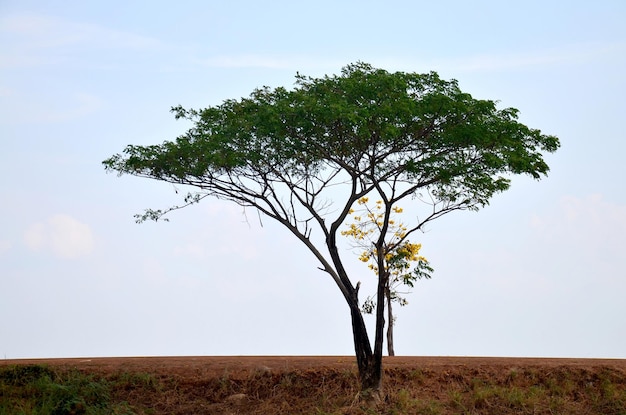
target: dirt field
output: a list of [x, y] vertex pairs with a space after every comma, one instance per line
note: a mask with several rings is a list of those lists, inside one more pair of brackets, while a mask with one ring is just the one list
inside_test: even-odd
[[[193, 356], [189, 357], [134, 357], [110, 358], [30, 359], [0, 360], [0, 365], [25, 364], [44, 364], [52, 366], [74, 367], [98, 373], [109, 374], [121, 371], [141, 372], [157, 374], [174, 375], [192, 379], [199, 376], [218, 377], [227, 372], [233, 377], [246, 377], [252, 372], [265, 368], [278, 372], [299, 370], [303, 371], [321, 369], [348, 370], [356, 369], [356, 359], [351, 356]], [[396, 369], [419, 368], [423, 370], [440, 371], [457, 370], [461, 368], [485, 371], [498, 371], [503, 369], [537, 367], [546, 369], [555, 368], [570, 368], [594, 370], [600, 367], [607, 367], [626, 372], [626, 359], [590, 359], [544, 358], [456, 357], [416, 357], [397, 356], [384, 358], [384, 366], [386, 370]]]
[[459, 357], [386, 357], [384, 361], [386, 390], [389, 396], [386, 407], [374, 410], [354, 405], [353, 399], [358, 391], [355, 358], [342, 356], [305, 357], [247, 356], [224, 357], [150, 357], [1, 360], [0, 365], [42, 364], [61, 370], [74, 370], [119, 380], [123, 374], [137, 374], [115, 390], [117, 398], [129, 403], [137, 414], [288, 414], [292, 413], [343, 414], [379, 413], [482, 414], [552, 414], [556, 413], [626, 415], [626, 359], [558, 359]]

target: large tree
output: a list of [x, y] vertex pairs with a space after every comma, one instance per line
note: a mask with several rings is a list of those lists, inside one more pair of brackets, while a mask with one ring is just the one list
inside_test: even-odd
[[[380, 397], [382, 392], [382, 361], [385, 318], [385, 293], [390, 283], [386, 254], [408, 242], [409, 237], [430, 222], [452, 211], [477, 210], [486, 205], [492, 196], [509, 188], [511, 175], [524, 173], [538, 180], [549, 171], [541, 152], [555, 152], [560, 145], [557, 138], [528, 127], [517, 121], [518, 110], [511, 108], [498, 109], [495, 101], [476, 99], [459, 89], [457, 81], [444, 81], [434, 72], [423, 74], [399, 72], [391, 73], [362, 63], [345, 66], [340, 75], [315, 78], [298, 75], [293, 89], [264, 87], [256, 90], [248, 97], [199, 110], [174, 107], [175, 117], [191, 120], [194, 126], [175, 140], [149, 146], [130, 146], [103, 162], [106, 170], [191, 186], [183, 204], [164, 210], [148, 210], [137, 219], [159, 219], [170, 211], [213, 197], [255, 209], [283, 225], [318, 259], [321, 269], [333, 279], [349, 307], [362, 396]], [[374, 344], [372, 348], [363, 317], [359, 297], [359, 286], [346, 270], [345, 261], [354, 257], [339, 249], [338, 238], [354, 206], [365, 196], [381, 202], [380, 228], [371, 240], [377, 272]], [[398, 238], [389, 238], [390, 217], [400, 201], [406, 205], [426, 207]], [[390, 239], [397, 246], [388, 246]]]

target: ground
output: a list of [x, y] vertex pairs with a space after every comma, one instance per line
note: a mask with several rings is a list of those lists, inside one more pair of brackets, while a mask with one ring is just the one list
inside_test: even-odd
[[[239, 356], [199, 357], [145, 357], [0, 360], [0, 365], [14, 365], [41, 364], [62, 370], [75, 370], [119, 380], [121, 374], [141, 374], [144, 383], [133, 381], [115, 390], [116, 396], [129, 404], [136, 413], [208, 414], [315, 413], [371, 413], [353, 404], [358, 389], [355, 358], [347, 356], [296, 357], [274, 356]], [[571, 359], [456, 357], [386, 357], [384, 361], [386, 389], [389, 393], [388, 408], [378, 408], [379, 413], [483, 414], [500, 413], [523, 413], [626, 414], [626, 359]]]
[[[44, 364], [54, 366], [69, 366], [104, 374], [127, 371], [181, 376], [185, 378], [210, 377], [218, 377], [227, 372], [233, 377], [247, 377], [251, 372], [268, 369], [277, 372], [298, 370], [302, 371], [320, 369], [349, 370], [356, 369], [356, 359], [351, 356], [194, 356], [190, 357], [125, 357], [89, 358], [0, 360], [0, 365], [23, 364]], [[592, 370], [602, 367], [611, 367], [626, 372], [626, 359], [581, 359], [559, 358], [463, 357], [417, 357], [395, 356], [384, 358], [384, 369], [413, 368], [435, 371], [453, 371], [461, 368], [474, 369], [482, 371], [500, 370], [504, 368], [521, 368], [534, 366], [545, 368], [565, 367]]]

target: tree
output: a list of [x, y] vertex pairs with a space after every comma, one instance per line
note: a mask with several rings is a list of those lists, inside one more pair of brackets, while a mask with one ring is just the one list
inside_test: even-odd
[[[412, 288], [417, 279], [425, 278], [429, 279], [433, 270], [426, 258], [420, 255], [421, 244], [414, 244], [405, 239], [407, 228], [404, 224], [390, 217], [388, 223], [387, 238], [384, 243], [383, 249], [384, 267], [387, 283], [385, 290], [385, 296], [387, 315], [387, 347], [389, 356], [395, 356], [393, 337], [393, 329], [396, 321], [392, 309], [393, 301], [404, 307], [409, 302], [400, 295], [405, 293], [399, 291], [401, 286]], [[347, 229], [340, 233], [351, 239], [354, 247], [362, 249], [359, 260], [368, 264], [368, 268], [378, 275], [379, 270], [376, 264], [378, 253], [373, 242], [378, 239], [382, 230], [384, 215], [382, 208], [383, 200], [377, 200], [373, 208], [367, 205], [369, 198], [363, 197], [356, 202], [360, 207], [356, 212], [353, 208], [348, 213], [353, 215], [354, 223], [349, 224]], [[376, 297], [368, 296], [363, 303], [362, 309], [365, 314], [372, 314], [376, 308]], [[401, 214], [404, 210], [398, 206], [392, 206], [392, 213]], [[415, 266], [411, 271], [411, 262], [416, 262]]]
[[[181, 205], [164, 210], [147, 210], [138, 220], [159, 219], [171, 211], [214, 197], [252, 208], [282, 224], [318, 259], [321, 270], [327, 273], [337, 285], [349, 308], [362, 396], [376, 399], [382, 395], [382, 357], [385, 320], [385, 291], [389, 286], [389, 273], [385, 271], [385, 244], [393, 207], [402, 201], [427, 208], [407, 229], [399, 244], [433, 220], [453, 211], [476, 210], [486, 205], [492, 196], [509, 188], [511, 174], [526, 174], [538, 180], [549, 171], [541, 152], [555, 152], [560, 145], [557, 138], [517, 122], [518, 111], [512, 108], [498, 109], [494, 101], [477, 99], [461, 91], [456, 80], [444, 81], [434, 72], [424, 74], [384, 71], [361, 62], [343, 67], [341, 74], [316, 78], [297, 75], [294, 89], [262, 87], [248, 97], [199, 110], [174, 107], [175, 117], [192, 121], [194, 126], [175, 140], [149, 146], [130, 146], [103, 162], [106, 170], [189, 186], [192, 190]], [[369, 196], [381, 201], [382, 223], [378, 237], [372, 240], [377, 277], [374, 344], [372, 349], [359, 302], [359, 283], [355, 284], [346, 271], [343, 252], [337, 247], [340, 228], [359, 199]]]

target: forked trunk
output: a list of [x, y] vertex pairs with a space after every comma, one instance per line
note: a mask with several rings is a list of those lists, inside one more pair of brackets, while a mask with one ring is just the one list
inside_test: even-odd
[[[361, 310], [359, 306], [358, 293], [360, 283], [353, 288], [344, 270], [339, 257], [333, 232], [327, 239], [329, 251], [338, 270], [338, 284], [342, 291], [350, 309], [353, 333], [353, 337], [360, 382], [360, 392], [357, 398], [366, 401], [378, 403], [382, 400], [382, 336], [384, 324], [384, 317], [377, 309], [375, 348], [373, 352]], [[378, 298], [381, 296], [379, 280]]]
[[352, 322], [355, 348], [360, 384], [360, 391], [359, 398], [368, 401], [373, 401], [377, 403], [381, 400], [382, 394], [382, 354], [373, 354], [362, 314], [358, 306], [351, 306]]
[[377, 291], [377, 301], [375, 334], [374, 351], [372, 351], [363, 316], [355, 297], [353, 302], [349, 302], [351, 311], [354, 340], [359, 376], [361, 387], [359, 398], [370, 403], [379, 404], [383, 398], [382, 375], [383, 377], [382, 363], [383, 343], [385, 319], [384, 313], [385, 305], [385, 288], [387, 285], [388, 276], [385, 272], [379, 279]]

